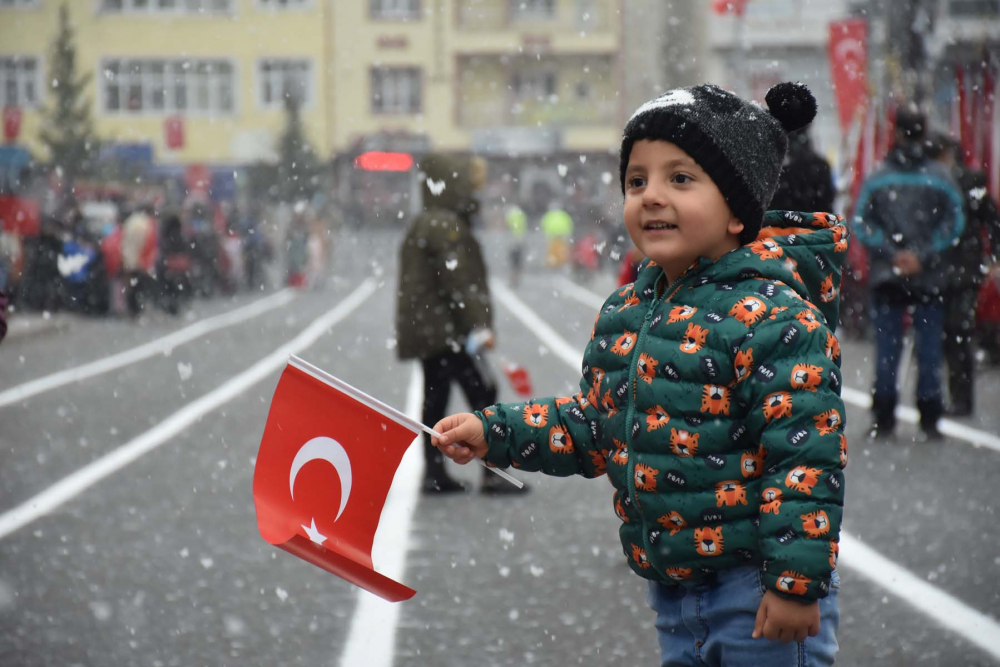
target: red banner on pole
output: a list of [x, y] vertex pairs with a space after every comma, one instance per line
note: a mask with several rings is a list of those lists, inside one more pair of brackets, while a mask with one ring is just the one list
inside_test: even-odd
[[371, 555], [375, 532], [396, 470], [407, 448], [414, 440], [417, 433], [316, 376], [290, 363], [283, 373], [273, 397], [254, 472], [253, 491], [260, 533], [267, 542], [392, 602], [411, 598], [416, 591], [374, 571]]
[[9, 142], [15, 141], [18, 137], [20, 132], [22, 119], [22, 109], [19, 107], [5, 106], [3, 109], [3, 125], [4, 139]]
[[185, 142], [184, 120], [182, 116], [175, 116], [166, 117], [164, 123], [165, 141], [168, 149], [174, 150], [183, 149]]
[[845, 131], [849, 128], [857, 113], [867, 96], [867, 22], [861, 19], [848, 19], [840, 21], [832, 21], [829, 26], [829, 57], [831, 65], [833, 83], [836, 93], [841, 127]]

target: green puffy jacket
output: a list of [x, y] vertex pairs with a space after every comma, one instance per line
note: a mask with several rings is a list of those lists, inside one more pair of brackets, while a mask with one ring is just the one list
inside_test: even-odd
[[431, 155], [419, 164], [424, 175], [423, 198], [424, 211], [413, 219], [401, 247], [396, 320], [399, 359], [426, 358], [451, 350], [461, 350], [469, 333], [475, 328], [492, 328], [491, 303], [485, 264], [479, 244], [472, 232], [470, 219], [478, 207], [472, 191], [470, 160], [440, 155]]
[[611, 294], [599, 315], [584, 356], [581, 390], [576, 396], [497, 405], [480, 413], [489, 442], [488, 464], [559, 475], [608, 476], [615, 490], [612, 505], [621, 521], [620, 538], [631, 567], [641, 577], [685, 585], [711, 576], [715, 571], [745, 564], [759, 565], [767, 588], [805, 602], [826, 596], [837, 555], [847, 455], [841, 385], [839, 344], [832, 330], [837, 322], [841, 265], [846, 255], [849, 234], [840, 217], [834, 215], [769, 211], [759, 239], [712, 262], [702, 258], [670, 286], [656, 264], [644, 266], [636, 281]]

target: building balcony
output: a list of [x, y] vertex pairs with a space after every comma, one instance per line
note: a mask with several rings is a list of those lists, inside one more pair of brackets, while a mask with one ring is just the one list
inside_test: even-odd
[[611, 0], [458, 0], [455, 9], [455, 30], [453, 41], [455, 50], [460, 53], [505, 53], [518, 52], [541, 53], [613, 53], [619, 49], [620, 16]]
[[459, 59], [457, 102], [457, 124], [466, 129], [491, 128], [499, 126], [530, 128], [544, 127], [604, 126], [616, 124], [619, 105], [612, 79], [616, 61], [613, 57], [593, 55], [557, 57], [541, 60], [528, 56], [504, 56], [473, 56]]

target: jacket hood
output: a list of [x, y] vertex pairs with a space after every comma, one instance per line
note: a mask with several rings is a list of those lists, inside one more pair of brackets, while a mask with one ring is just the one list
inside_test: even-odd
[[899, 168], [904, 169], [916, 169], [922, 166], [927, 160], [926, 152], [921, 141], [899, 141], [893, 145], [886, 157], [886, 162]]
[[471, 158], [431, 153], [419, 161], [422, 181], [422, 203], [425, 210], [440, 208], [451, 210], [461, 214], [474, 213], [477, 206], [474, 195]]
[[[843, 266], [846, 260], [849, 233], [842, 217], [827, 213], [814, 213], [774, 210], [765, 213], [762, 229], [754, 242], [733, 250], [716, 261], [700, 258], [680, 279], [703, 285], [711, 283], [719, 285], [732, 284], [745, 280], [780, 281], [793, 290], [797, 295], [815, 305], [824, 315], [831, 330], [835, 329], [839, 315], [839, 291]], [[641, 294], [640, 281], [654, 285], [662, 271], [657, 267], [657, 272], [643, 271], [637, 281], [636, 292]]]

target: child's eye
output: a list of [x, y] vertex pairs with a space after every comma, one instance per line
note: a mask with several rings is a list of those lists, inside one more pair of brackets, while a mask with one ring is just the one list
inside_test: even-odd
[[628, 184], [628, 188], [642, 188], [645, 184], [645, 178], [638, 176], [634, 176], [629, 179]]
[[675, 174], [672, 180], [676, 183], [680, 184], [684, 184], [694, 181], [691, 177], [685, 174]]

